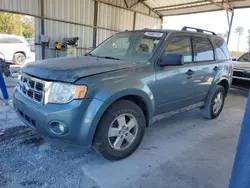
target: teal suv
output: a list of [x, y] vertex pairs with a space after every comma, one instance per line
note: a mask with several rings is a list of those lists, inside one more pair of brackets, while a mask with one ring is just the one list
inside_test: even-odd
[[146, 127], [152, 124], [154, 120], [165, 114], [192, 107], [200, 107], [204, 117], [211, 119], [215, 118], [220, 114], [232, 80], [233, 66], [227, 46], [223, 39], [212, 32], [196, 28], [184, 27], [181, 31], [169, 30], [153, 30], [149, 29], [132, 31], [126, 31], [113, 35], [92, 51], [84, 56], [49, 59], [28, 64], [20, 71], [19, 82], [14, 93], [13, 100], [14, 108], [21, 119], [26, 125], [47, 137], [71, 144], [90, 146], [101, 155], [110, 160], [117, 160], [127, 157], [135, 151], [142, 141]]

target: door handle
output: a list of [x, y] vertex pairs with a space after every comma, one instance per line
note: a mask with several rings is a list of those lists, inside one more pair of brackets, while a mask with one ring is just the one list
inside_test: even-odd
[[190, 76], [190, 75], [194, 74], [195, 71], [194, 71], [190, 69], [185, 73]]
[[215, 72], [219, 70], [219, 67], [215, 66], [213, 69]]

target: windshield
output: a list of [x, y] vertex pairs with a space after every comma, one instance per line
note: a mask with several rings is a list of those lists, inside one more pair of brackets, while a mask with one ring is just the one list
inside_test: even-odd
[[90, 53], [89, 54], [90, 56], [94, 56], [102, 58], [114, 59], [127, 61], [144, 62], [148, 61], [151, 57], [155, 51], [164, 33], [160, 32], [148, 32], [138, 31], [136, 32], [126, 32], [115, 34], [100, 45]]
[[243, 62], [250, 62], [250, 53], [245, 53], [247, 54], [242, 55], [239, 59], [238, 61]]

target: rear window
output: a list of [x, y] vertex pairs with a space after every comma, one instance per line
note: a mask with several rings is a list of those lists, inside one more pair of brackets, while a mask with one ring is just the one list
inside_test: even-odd
[[194, 60], [197, 62], [207, 61], [211, 61], [214, 60], [214, 52], [213, 47], [209, 40], [207, 38], [197, 37], [195, 39], [195, 47]]
[[0, 39], [0, 43], [23, 43], [22, 40], [19, 39], [14, 37], [10, 37], [6, 36], [7, 37], [1, 37]]
[[213, 42], [215, 46], [215, 50], [217, 58], [217, 60], [227, 60], [231, 59], [230, 53], [228, 49], [227, 45], [223, 39], [216, 39], [214, 40], [213, 41]]

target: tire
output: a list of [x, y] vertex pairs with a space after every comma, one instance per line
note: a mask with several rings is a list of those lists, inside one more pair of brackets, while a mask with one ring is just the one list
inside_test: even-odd
[[[93, 144], [92, 146], [94, 150], [105, 158], [109, 160], [119, 160], [127, 157], [133, 153], [139, 146], [142, 141], [145, 132], [146, 122], [144, 114], [141, 108], [133, 102], [125, 100], [120, 100], [111, 105], [106, 111], [100, 121], [96, 132], [94, 138]], [[110, 130], [116, 130], [116, 136], [113, 136], [113, 132]], [[125, 122], [125, 126], [122, 126], [122, 122]], [[133, 128], [127, 128], [132, 126], [135, 125]], [[134, 136], [132, 140], [130, 135]], [[119, 143], [121, 143], [120, 150], [119, 147]], [[130, 123], [130, 120], [133, 120], [132, 123]], [[127, 141], [129, 139], [130, 143]], [[119, 118], [120, 124], [118, 121]]]
[[[220, 114], [223, 108], [226, 95], [225, 90], [222, 86], [218, 85], [216, 85], [210, 92], [205, 102], [205, 104], [203, 108], [201, 108], [201, 112], [204, 118], [210, 119], [214, 119], [218, 117]], [[217, 105], [216, 111], [215, 108], [216, 102], [214, 101], [218, 101], [218, 97], [219, 93], [221, 97], [221, 104], [217, 103], [218, 107]]]
[[13, 59], [14, 64], [18, 65], [22, 65], [25, 64], [26, 58], [24, 54], [19, 52], [17, 53], [15, 53]]

